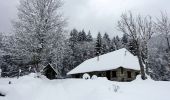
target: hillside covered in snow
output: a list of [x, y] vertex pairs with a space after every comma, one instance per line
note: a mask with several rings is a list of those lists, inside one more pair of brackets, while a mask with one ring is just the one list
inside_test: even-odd
[[[7, 96], [0, 96], [0, 100], [169, 100], [170, 86], [170, 82], [156, 81], [154, 81], [150, 79], [148, 79], [144, 81], [139, 78], [131, 82], [118, 82], [110, 81], [105, 78], [98, 78], [93, 80], [91, 79], [87, 80], [81, 79], [65, 79], [49, 80], [45, 78], [34, 78], [34, 74], [30, 74], [30, 75], [22, 77], [18, 79], [14, 78], [0, 78], [0, 93], [1, 93]], [[10, 80], [11, 84], [8, 84]]]

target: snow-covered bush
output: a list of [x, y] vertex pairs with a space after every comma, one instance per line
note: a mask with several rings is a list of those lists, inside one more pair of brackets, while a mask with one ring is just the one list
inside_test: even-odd
[[118, 91], [120, 87], [116, 85], [114, 85], [114, 84], [110, 86], [109, 89], [111, 91], [117, 92]]
[[86, 79], [84, 80], [90, 79], [90, 75], [86, 73], [84, 74], [83, 75], [83, 79]]
[[11, 80], [10, 82], [9, 80], [8, 84], [12, 84]]
[[41, 76], [41, 74], [42, 73], [38, 72], [34, 74], [34, 78], [40, 78]]
[[98, 77], [95, 75], [94, 75], [90, 78], [93, 80], [97, 79]]
[[118, 91], [120, 87], [115, 85], [114, 88], [114, 92], [117, 92]]

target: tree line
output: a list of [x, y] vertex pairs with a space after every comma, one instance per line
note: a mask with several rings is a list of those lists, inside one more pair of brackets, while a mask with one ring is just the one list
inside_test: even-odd
[[99, 32], [95, 38], [90, 34], [93, 34], [89, 31], [87, 34], [84, 30], [80, 31], [76, 30], [78, 29], [73, 29], [72, 31], [71, 29], [70, 35], [67, 41], [68, 41], [68, 47], [70, 48], [69, 52], [70, 51], [69, 55], [65, 58], [64, 63], [63, 63], [67, 71], [69, 71], [74, 68], [80, 64], [84, 61], [91, 58], [104, 54], [117, 50], [121, 48], [126, 47], [132, 50], [134, 49], [130, 48], [130, 43], [128, 46], [128, 39], [127, 35], [124, 35], [122, 38], [118, 36], [116, 36], [112, 38], [108, 35], [110, 34], [104, 33], [103, 35]]

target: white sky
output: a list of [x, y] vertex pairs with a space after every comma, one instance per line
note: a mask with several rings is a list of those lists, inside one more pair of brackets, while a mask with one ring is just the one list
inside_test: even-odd
[[[68, 18], [68, 29], [76, 28], [80, 30], [85, 28], [85, 31], [91, 30], [93, 36], [97, 36], [96, 35], [99, 31], [102, 33], [106, 32], [112, 36], [117, 35], [122, 35], [116, 29], [116, 25], [119, 18], [122, 12], [128, 11], [131, 10], [132, 12], [139, 13], [145, 15], [157, 16], [160, 15], [160, 11], [165, 11], [170, 14], [170, 0], [64, 0], [65, 3], [63, 7], [63, 12], [66, 18]], [[17, 18], [17, 10], [16, 8], [19, 3], [19, 0], [0, 0], [0, 32], [12, 32], [11, 29], [11, 20]]]

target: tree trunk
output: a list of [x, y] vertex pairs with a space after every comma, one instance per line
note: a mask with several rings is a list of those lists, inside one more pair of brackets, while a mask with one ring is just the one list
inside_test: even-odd
[[170, 46], [169, 39], [167, 36], [166, 38], [168, 46], [168, 50], [170, 50]]
[[138, 51], [137, 55], [140, 67], [141, 77], [143, 80], [147, 79], [145, 73], [144, 66], [142, 60], [140, 51]]

